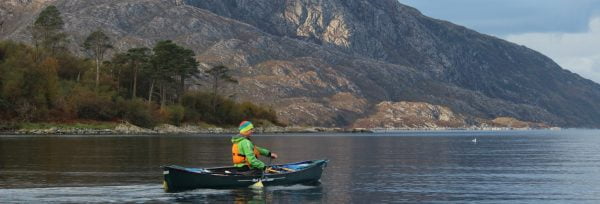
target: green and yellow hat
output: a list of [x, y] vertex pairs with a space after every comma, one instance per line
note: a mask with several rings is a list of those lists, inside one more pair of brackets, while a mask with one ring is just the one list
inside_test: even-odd
[[244, 134], [254, 128], [253, 124], [251, 122], [247, 121], [242, 121], [239, 126], [239, 128], [240, 134]]

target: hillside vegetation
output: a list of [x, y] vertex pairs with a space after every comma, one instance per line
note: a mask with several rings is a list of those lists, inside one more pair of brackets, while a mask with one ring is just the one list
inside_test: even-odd
[[[38, 17], [30, 29], [33, 41], [32, 45], [10, 41], [0, 41], [0, 125], [0, 129], [12, 129], [33, 122], [59, 122], [68, 123], [76, 121], [126, 121], [142, 127], [152, 127], [161, 123], [180, 125], [184, 123], [206, 123], [224, 126], [234, 126], [242, 120], [256, 120], [260, 123], [271, 123], [278, 124], [275, 111], [247, 102], [239, 103], [221, 95], [220, 83], [237, 83], [228, 74], [228, 68], [224, 66], [216, 66], [204, 73], [199, 72], [198, 65], [194, 52], [168, 40], [159, 41], [152, 49], [143, 47], [130, 49], [123, 53], [115, 52], [109, 59], [106, 54], [112, 47], [111, 39], [100, 30], [91, 33], [81, 47], [87, 53], [86, 57], [77, 57], [66, 48], [68, 36], [62, 31], [63, 23], [57, 7], [49, 6]], [[210, 76], [213, 92], [203, 92], [187, 90], [193, 78], [196, 82], [201, 75]]]

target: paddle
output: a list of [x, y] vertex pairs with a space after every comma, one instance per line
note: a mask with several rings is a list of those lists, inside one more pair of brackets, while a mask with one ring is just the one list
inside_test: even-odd
[[[265, 171], [260, 172], [262, 173], [261, 177], [258, 182], [257, 182], [250, 186], [250, 188], [255, 189], [260, 189], [264, 188], [263, 182], [261, 181], [265, 179]], [[272, 158], [271, 157], [269, 158], [269, 162], [267, 166], [267, 167], [270, 166]]]

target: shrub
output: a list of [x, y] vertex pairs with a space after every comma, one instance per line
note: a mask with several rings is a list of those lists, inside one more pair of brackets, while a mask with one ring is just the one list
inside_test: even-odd
[[172, 105], [167, 107], [167, 117], [168, 121], [167, 122], [173, 125], [180, 126], [181, 124], [184, 120], [185, 113], [185, 109], [183, 106], [179, 105]]
[[248, 120], [257, 120], [261, 119], [266, 121], [270, 121], [270, 123], [281, 125], [277, 120], [276, 112], [271, 109], [268, 109], [261, 107], [249, 102], [244, 102], [239, 105], [239, 106], [242, 118]]
[[191, 122], [197, 122], [204, 121], [211, 122], [212, 115], [208, 111], [212, 109], [211, 104], [212, 96], [209, 94], [201, 92], [188, 92], [183, 96], [182, 100], [182, 104], [185, 108], [185, 115], [184, 117], [186, 121]]
[[0, 131], [11, 131], [20, 129], [22, 125], [13, 121], [7, 121], [5, 122], [0, 122]]
[[154, 127], [158, 123], [159, 119], [158, 114], [154, 110], [156, 109], [153, 104], [148, 104], [144, 101], [140, 99], [135, 99], [133, 100], [118, 100], [117, 105], [119, 109], [118, 114], [121, 118], [133, 124], [141, 127], [150, 128]]
[[111, 96], [108, 94], [97, 93], [84, 86], [74, 87], [70, 92], [70, 96], [65, 100], [71, 105], [67, 106], [74, 109], [76, 114], [78, 118], [83, 119], [100, 120], [105, 121], [113, 119], [117, 116], [117, 112], [115, 109], [115, 103], [111, 100]]
[[[185, 108], [185, 115], [184, 119], [189, 122], [194, 122], [205, 121], [213, 124], [226, 125], [236, 125], [243, 120], [257, 120], [262, 119], [279, 125], [275, 111], [261, 107], [250, 102], [236, 103], [235, 101], [219, 96], [216, 99], [212, 94], [200, 92], [192, 92], [187, 94], [183, 97], [182, 104]], [[213, 100], [216, 101], [216, 107], [214, 110], [212, 104]]]
[[91, 95], [88, 97], [79, 99], [79, 101], [77, 104], [77, 114], [79, 118], [84, 119], [88, 119], [105, 121], [113, 119], [117, 115], [114, 107], [114, 103], [108, 98], [96, 95]]

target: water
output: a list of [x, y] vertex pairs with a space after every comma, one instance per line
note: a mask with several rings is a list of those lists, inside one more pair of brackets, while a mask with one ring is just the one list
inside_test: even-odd
[[162, 174], [161, 165], [172, 164], [194, 167], [230, 166], [230, 148], [229, 135], [179, 136], [175, 135], [151, 136], [0, 136], [0, 203], [14, 202], [21, 203], [43, 202], [48, 203], [121, 202], [252, 203], [346, 203], [454, 202], [463, 203], [600, 203], [600, 130], [564, 130], [559, 131], [435, 132], [410, 132], [355, 134], [309, 134], [255, 135], [254, 142], [278, 153], [280, 157], [275, 163], [284, 163], [312, 159], [326, 158], [330, 160], [319, 186], [301, 186], [268, 187], [261, 192], [248, 189], [202, 189], [176, 193], [164, 193], [161, 186]]

